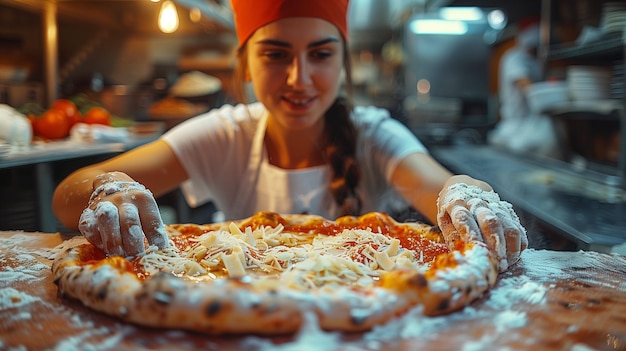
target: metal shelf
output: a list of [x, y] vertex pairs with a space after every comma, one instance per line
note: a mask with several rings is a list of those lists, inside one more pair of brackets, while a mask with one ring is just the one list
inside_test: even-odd
[[[545, 53], [541, 55], [545, 69], [551, 61], [566, 60], [568, 64], [586, 64], [610, 66], [625, 60], [626, 56], [626, 35], [622, 32], [608, 33], [598, 40], [581, 45], [574, 43], [555, 45], [550, 43], [551, 16], [554, 0], [542, 0], [542, 29], [543, 33], [541, 51]], [[551, 115], [562, 118], [588, 118], [592, 116], [599, 117], [603, 119], [616, 119], [619, 124], [620, 142], [620, 154], [615, 171], [622, 181], [622, 187], [626, 181], [626, 94], [616, 103], [620, 106], [610, 111], [594, 109], [586, 112], [579, 107], [568, 106], [558, 111], [552, 111]], [[626, 76], [623, 83], [626, 84]]]
[[557, 105], [544, 112], [551, 116], [567, 118], [588, 118], [610, 120], [619, 120], [623, 110], [624, 110], [624, 106], [620, 100], [591, 100], [589, 101], [573, 101]]
[[609, 58], [622, 58], [624, 51], [624, 39], [621, 33], [609, 33], [606, 36], [599, 40], [582, 45], [568, 44], [555, 45], [550, 48], [548, 55], [548, 60], [574, 59], [578, 60], [591, 59], [600, 59], [605, 61]]

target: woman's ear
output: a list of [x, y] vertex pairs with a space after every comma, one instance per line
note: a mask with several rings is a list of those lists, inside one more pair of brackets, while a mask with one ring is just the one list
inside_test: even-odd
[[251, 82], [251, 77], [249, 69], [246, 68], [244, 75], [244, 78], [245, 82]]

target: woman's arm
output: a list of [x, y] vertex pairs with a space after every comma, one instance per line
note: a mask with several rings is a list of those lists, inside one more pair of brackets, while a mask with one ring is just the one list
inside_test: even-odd
[[437, 201], [441, 191], [446, 189], [451, 185], [457, 183], [463, 183], [476, 186], [487, 191], [493, 191], [492, 187], [486, 182], [478, 180], [466, 175], [454, 175], [426, 153], [419, 152], [411, 154], [403, 159], [398, 165], [392, 175], [391, 181], [394, 188], [402, 194], [405, 199], [410, 203], [433, 224], [437, 224], [437, 215], [439, 211], [437, 207]]
[[411, 154], [403, 159], [397, 166], [392, 175], [391, 182], [395, 189], [417, 210], [423, 215], [433, 224], [437, 224], [437, 199], [440, 192], [452, 174], [426, 153], [417, 152]]
[[73, 172], [58, 185], [54, 193], [52, 203], [53, 212], [63, 225], [72, 230], [77, 230], [81, 214], [88, 205], [89, 200], [94, 190], [94, 181], [98, 176], [110, 172], [122, 172], [123, 174], [118, 173], [113, 176], [117, 181], [135, 181], [143, 185], [157, 197], [174, 189], [187, 178], [186, 172], [176, 156], [167, 143], [161, 140], [153, 142], [129, 151], [103, 162], [88, 166]]

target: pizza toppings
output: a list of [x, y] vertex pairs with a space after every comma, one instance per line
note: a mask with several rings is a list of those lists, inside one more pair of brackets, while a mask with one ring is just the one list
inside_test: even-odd
[[445, 244], [441, 231], [421, 223], [396, 223], [385, 213], [373, 213], [360, 217], [344, 217], [334, 221], [307, 215], [286, 215], [264, 212], [242, 221], [206, 225], [182, 224], [167, 226], [169, 244], [165, 248], [154, 245], [147, 247], [144, 254], [131, 258], [108, 256], [89, 244], [73, 248], [55, 261], [53, 268], [60, 291], [81, 301], [90, 307], [136, 323], [164, 327], [170, 326], [213, 334], [230, 333], [285, 333], [297, 330], [307, 312], [314, 311], [323, 329], [353, 331], [367, 330], [405, 312], [412, 306], [422, 305], [426, 315], [445, 313], [461, 308], [477, 298], [494, 284], [497, 273], [493, 258], [484, 243], [456, 240]]
[[[233, 223], [226, 226], [205, 232], [184, 230], [185, 234], [173, 235], [173, 241], [177, 243], [169, 249], [158, 251], [149, 251], [139, 260], [147, 276], [162, 271], [170, 271], [177, 275], [184, 275], [201, 279], [215, 279], [221, 277], [237, 278], [249, 275], [257, 279], [268, 279], [279, 280], [282, 285], [299, 290], [306, 290], [327, 285], [343, 285], [365, 288], [373, 285], [382, 272], [399, 268], [418, 269], [433, 260], [434, 256], [425, 256], [422, 251], [408, 250], [400, 245], [400, 240], [368, 229], [346, 229], [334, 235], [288, 232], [285, 226], [279, 223], [274, 227], [259, 225], [253, 231], [252, 226], [241, 228]], [[433, 252], [448, 252], [444, 243], [430, 243]]]

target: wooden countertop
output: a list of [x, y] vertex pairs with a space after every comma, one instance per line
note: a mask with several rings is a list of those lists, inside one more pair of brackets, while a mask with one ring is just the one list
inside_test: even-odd
[[310, 325], [304, 327], [301, 333], [292, 337], [271, 338], [256, 336], [216, 337], [176, 330], [160, 330], [131, 325], [83, 307], [80, 303], [59, 296], [51, 275], [50, 264], [59, 250], [54, 248], [69, 238], [56, 234], [16, 232], [0, 232], [0, 350], [188, 350], [203, 349], [214, 350], [297, 351], [336, 350], [501, 350], [507, 348], [518, 350], [626, 350], [626, 257], [586, 251], [570, 252], [526, 250], [518, 264], [500, 276], [496, 287], [480, 300], [461, 311], [441, 317], [424, 317], [418, 307], [402, 317], [366, 333], [345, 335], [323, 332]]

